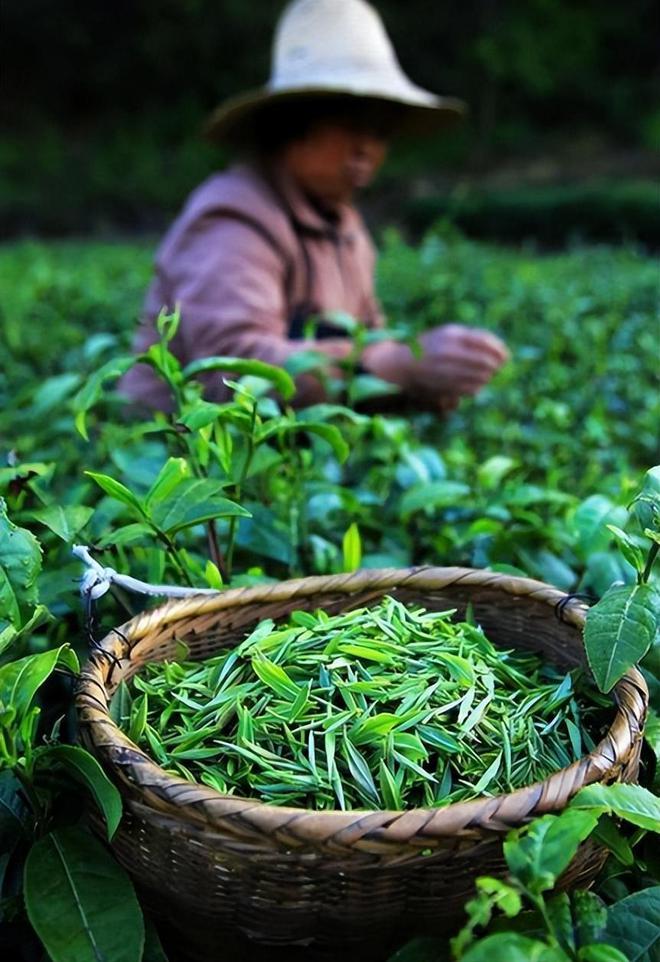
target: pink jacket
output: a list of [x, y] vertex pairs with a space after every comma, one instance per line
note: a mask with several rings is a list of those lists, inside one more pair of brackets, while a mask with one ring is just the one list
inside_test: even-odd
[[[154, 322], [161, 308], [180, 308], [182, 323], [171, 347], [183, 364], [199, 358], [216, 355], [257, 358], [280, 366], [294, 351], [312, 347], [337, 358], [345, 353], [345, 335], [339, 330], [319, 327], [316, 341], [301, 341], [304, 318], [335, 311], [346, 312], [370, 326], [382, 326], [381, 314], [373, 291], [374, 246], [356, 209], [345, 205], [332, 223], [311, 204], [290, 179], [275, 174], [271, 181], [249, 166], [242, 166], [212, 176], [193, 192], [163, 240], [156, 257], [156, 275], [146, 297], [144, 316], [133, 345], [139, 353], [157, 340]], [[172, 404], [167, 390], [147, 365], [138, 365], [124, 377], [120, 388], [135, 401], [166, 411]], [[317, 379], [306, 376], [298, 379], [297, 403], [311, 403], [323, 395]], [[223, 400], [228, 396], [219, 373], [208, 376], [204, 391], [210, 400]]]

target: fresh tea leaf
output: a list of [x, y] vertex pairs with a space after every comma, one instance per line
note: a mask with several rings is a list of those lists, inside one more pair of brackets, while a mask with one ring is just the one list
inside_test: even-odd
[[362, 550], [360, 534], [357, 524], [352, 523], [345, 533], [342, 540], [343, 554], [343, 571], [352, 571], [357, 570], [360, 566], [362, 554]]
[[148, 492], [145, 498], [145, 508], [149, 511], [154, 504], [167, 499], [182, 481], [190, 475], [190, 468], [185, 458], [172, 458], [166, 461]]
[[8, 518], [4, 500], [0, 497], [0, 623], [6, 619], [16, 628], [20, 627], [25, 610], [37, 602], [36, 580], [41, 569], [42, 553], [38, 541], [31, 532], [15, 525]]
[[142, 915], [130, 880], [113, 856], [90, 834], [78, 827], [70, 827], [46, 834], [33, 845], [26, 860], [24, 874], [24, 894], [28, 917], [53, 962], [140, 962], [144, 944], [144, 925]]
[[587, 838], [597, 824], [599, 814], [568, 808], [558, 816], [547, 815], [537, 819], [528, 826], [509, 835], [503, 846], [506, 861], [511, 873], [530, 892], [537, 894], [553, 887], [556, 880], [568, 866], [575, 854], [579, 844]]
[[605, 813], [613, 814], [639, 827], [660, 834], [660, 798], [640, 785], [621, 783], [606, 785], [597, 783], [583, 787], [570, 802], [570, 809], [594, 809], [598, 814]]
[[36, 655], [30, 655], [0, 667], [0, 704], [11, 705], [20, 717], [28, 711], [38, 690], [59, 663], [73, 671], [78, 670], [77, 658], [69, 646], [65, 645]]
[[267, 380], [272, 384], [285, 400], [289, 400], [295, 393], [295, 383], [291, 377], [285, 370], [255, 359], [248, 359], [220, 356], [204, 358], [188, 364], [183, 370], [183, 378], [187, 381], [197, 377], [198, 375], [215, 371], [228, 372], [241, 375], [248, 375]]
[[86, 415], [89, 410], [100, 398], [105, 384], [109, 381], [118, 379], [137, 363], [137, 359], [134, 355], [125, 357], [113, 358], [91, 375], [87, 382], [74, 398], [73, 405], [76, 416], [75, 421], [76, 428], [85, 440], [89, 440], [86, 425]]
[[611, 589], [587, 614], [584, 635], [585, 648], [589, 665], [599, 688], [604, 692], [609, 692], [625, 672], [642, 658], [655, 638], [657, 628], [660, 600], [656, 588], [648, 584], [637, 584], [632, 586], [619, 586]]
[[71, 777], [80, 782], [91, 792], [106, 822], [108, 840], [112, 838], [118, 826], [122, 812], [121, 797], [117, 789], [108, 778], [96, 759], [83, 748], [71, 745], [50, 745], [40, 750], [36, 763], [37, 769], [57, 767], [64, 769]]
[[85, 471], [85, 474], [93, 480], [106, 494], [133, 509], [140, 517], [144, 517], [144, 509], [140, 499], [123, 484], [107, 475], [90, 471]]
[[474, 944], [462, 957], [462, 962], [570, 962], [569, 957], [558, 947], [550, 947], [545, 943], [514, 932], [504, 932], [488, 936]]
[[218, 493], [224, 487], [220, 482], [207, 479], [186, 479], [181, 481], [170, 495], [155, 503], [150, 510], [151, 521], [170, 536], [182, 530], [220, 517], [250, 517], [250, 512], [237, 503], [223, 497]]
[[634, 893], [609, 907], [604, 939], [609, 944], [621, 951], [629, 962], [660, 962], [660, 885]]
[[70, 543], [87, 523], [94, 512], [94, 509], [80, 505], [52, 505], [33, 512], [32, 517], [46, 526], [65, 542]]

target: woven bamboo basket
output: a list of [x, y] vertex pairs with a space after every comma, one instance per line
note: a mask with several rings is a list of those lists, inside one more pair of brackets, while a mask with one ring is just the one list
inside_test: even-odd
[[[147, 905], [176, 931], [186, 959], [203, 960], [227, 959], [229, 947], [249, 939], [246, 958], [367, 958], [383, 959], [386, 949], [416, 934], [443, 933], [459, 927], [477, 875], [504, 873], [501, 843], [505, 832], [541, 814], [560, 811], [582, 786], [598, 781], [635, 780], [648, 695], [641, 673], [631, 669], [614, 689], [611, 727], [593, 752], [543, 781], [503, 796], [487, 797], [438, 809], [326, 812], [273, 806], [254, 799], [225, 795], [166, 773], [116, 727], [107, 709], [119, 681], [133, 676], [146, 662], [171, 658], [179, 641], [185, 641], [196, 660], [238, 643], [255, 623], [265, 618], [280, 619], [297, 609], [335, 612], [374, 603], [386, 593], [434, 611], [456, 606], [460, 618], [470, 603], [476, 619], [496, 645], [538, 651], [550, 662], [568, 669], [584, 662], [581, 634], [586, 608], [542, 582], [471, 569], [425, 567], [413, 569], [364, 570], [330, 577], [313, 577], [173, 601], [135, 617], [103, 640], [84, 668], [76, 699], [82, 739], [118, 786], [124, 798], [124, 816], [112, 844], [117, 857], [132, 876]], [[562, 885], [589, 884], [602, 863], [603, 853], [587, 842], [562, 879]], [[260, 956], [258, 946], [271, 947]], [[306, 947], [299, 957], [294, 947]]]

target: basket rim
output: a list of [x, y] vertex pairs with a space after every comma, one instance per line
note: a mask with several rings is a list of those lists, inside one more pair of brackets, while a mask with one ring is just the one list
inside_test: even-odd
[[538, 815], [561, 810], [579, 789], [596, 781], [626, 778], [626, 766], [638, 756], [648, 704], [648, 687], [639, 670], [630, 668], [610, 693], [617, 710], [606, 734], [590, 753], [544, 779], [505, 794], [485, 796], [439, 808], [320, 810], [289, 806], [276, 806], [252, 797], [224, 794], [203, 784], [169, 774], [125, 735], [109, 715], [110, 698], [106, 687], [116, 663], [130, 661], [135, 647], [155, 630], [194, 616], [211, 615], [226, 609], [321, 595], [352, 595], [372, 591], [374, 600], [391, 590], [406, 588], [437, 590], [459, 585], [497, 589], [509, 595], [545, 603], [565, 622], [582, 631], [589, 607], [556, 587], [533, 579], [476, 568], [423, 566], [406, 568], [362, 569], [346, 574], [308, 577], [172, 600], [139, 614], [106, 635], [95, 648], [83, 668], [74, 698], [83, 742], [139, 802], [161, 817], [169, 814], [210, 830], [242, 837], [274, 837], [287, 848], [323, 844], [338, 852], [352, 847], [375, 854], [430, 847], [441, 838], [507, 831]]

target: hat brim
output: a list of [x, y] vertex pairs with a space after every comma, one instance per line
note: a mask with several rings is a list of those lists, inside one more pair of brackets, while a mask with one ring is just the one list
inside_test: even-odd
[[211, 141], [234, 145], [248, 143], [252, 140], [260, 112], [270, 105], [316, 99], [377, 100], [405, 108], [396, 133], [405, 136], [427, 136], [453, 124], [467, 113], [467, 104], [456, 98], [435, 96], [411, 85], [411, 92], [388, 94], [363, 88], [358, 90], [352, 89], [309, 86], [274, 91], [264, 87], [228, 99], [211, 114], [204, 128], [205, 136]]

